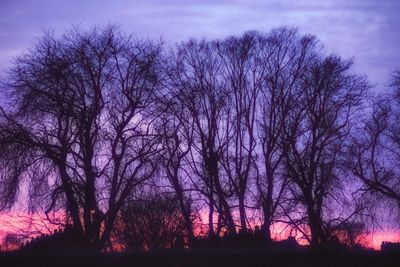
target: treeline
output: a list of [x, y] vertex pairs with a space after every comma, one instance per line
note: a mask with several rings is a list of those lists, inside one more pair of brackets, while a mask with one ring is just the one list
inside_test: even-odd
[[160, 236], [169, 241], [155, 242], [167, 247], [180, 236], [189, 247], [197, 235], [219, 236], [223, 234], [233, 235], [260, 227], [267, 240], [271, 240], [273, 224], [287, 225], [293, 235], [304, 237], [313, 247], [338, 241], [354, 247], [356, 235], [364, 230], [372, 206], [377, 203], [390, 203], [398, 210], [400, 203], [400, 126], [399, 122], [400, 76], [398, 72], [393, 75], [391, 92], [374, 95], [365, 76], [354, 74], [351, 68], [353, 62], [326, 53], [321, 43], [313, 36], [299, 34], [296, 30], [282, 27], [266, 33], [251, 31], [240, 36], [211, 41], [194, 39], [171, 46], [149, 40], [138, 40], [113, 26], [88, 30], [74, 29], [59, 37], [47, 33], [29, 51], [15, 59], [12, 68], [2, 77], [0, 111], [0, 196], [2, 210], [10, 209], [20, 195], [28, 195], [28, 207], [31, 212], [42, 211], [48, 213], [65, 209], [68, 224], [94, 248], [104, 248], [117, 241], [132, 249], [145, 249]]

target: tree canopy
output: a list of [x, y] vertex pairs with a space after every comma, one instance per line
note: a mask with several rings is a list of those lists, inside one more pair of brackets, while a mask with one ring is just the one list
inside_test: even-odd
[[[117, 27], [108, 26], [89, 30], [73, 29], [60, 37], [48, 32], [27, 52], [16, 59], [1, 85], [0, 122], [0, 202], [2, 210], [10, 209], [23, 190], [28, 196], [28, 207], [31, 212], [65, 211], [67, 224], [90, 246], [100, 249], [109, 245], [114, 235], [125, 231], [123, 240], [153, 235], [164, 229], [182, 229], [187, 244], [191, 245], [199, 231], [205, 227], [209, 236], [236, 235], [260, 226], [267, 239], [271, 240], [271, 229], [274, 223], [285, 223], [292, 231], [315, 247], [343, 237], [345, 229], [361, 225], [367, 206], [358, 200], [360, 189], [399, 203], [399, 153], [398, 100], [399, 76], [396, 72], [393, 79], [393, 98], [381, 97], [371, 106], [368, 101], [370, 86], [365, 76], [352, 73], [353, 62], [325, 52], [321, 43], [313, 36], [300, 34], [297, 30], [284, 27], [263, 33], [253, 31], [219, 40], [190, 40], [168, 47], [158, 42], [137, 39], [120, 31]], [[154, 227], [158, 229], [138, 237], [138, 229]], [[154, 218], [163, 223], [151, 225], [139, 225]], [[132, 247], [153, 246], [147, 237], [147, 245], [140, 245], [130, 240]], [[168, 235], [167, 241], [159, 241], [172, 245], [174, 238]], [[175, 225], [165, 225], [168, 218]], [[127, 234], [128, 227], [136, 228]]]

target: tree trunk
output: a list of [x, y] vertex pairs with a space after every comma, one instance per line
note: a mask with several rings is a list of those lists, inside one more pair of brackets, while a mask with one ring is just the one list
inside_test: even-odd
[[270, 231], [271, 225], [271, 218], [270, 205], [263, 204], [265, 205], [263, 210], [264, 212], [264, 222], [261, 230], [262, 230], [263, 233], [265, 237], [267, 242], [270, 243], [272, 239], [271, 238], [271, 229]]
[[312, 207], [308, 207], [309, 226], [310, 228], [311, 235], [311, 239], [310, 243], [311, 247], [315, 248], [321, 245], [322, 241], [322, 234], [321, 229], [322, 231], [321, 222], [321, 221], [318, 214], [315, 213]]
[[211, 237], [215, 235], [213, 222], [214, 210], [214, 202], [213, 195], [214, 194], [210, 193], [209, 200], [209, 215], [208, 217], [209, 237]]
[[70, 180], [65, 167], [65, 164], [62, 163], [58, 165], [59, 169], [59, 170], [63, 188], [64, 190], [67, 202], [67, 212], [71, 215], [73, 224], [73, 228], [79, 233], [83, 235], [84, 231], [83, 232], [83, 227], [80, 218], [79, 211], [79, 207], [74, 196], [74, 193], [72, 188], [70, 184], [69, 183]]
[[242, 196], [242, 193], [239, 197], [239, 212], [241, 225], [241, 229], [244, 233], [245, 232], [247, 231], [246, 214], [244, 202], [244, 193]]

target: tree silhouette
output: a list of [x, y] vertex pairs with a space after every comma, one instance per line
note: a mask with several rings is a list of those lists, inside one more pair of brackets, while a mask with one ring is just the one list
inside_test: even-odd
[[227, 91], [225, 86], [225, 82], [221, 77], [221, 72], [222, 64], [216, 51], [216, 43], [210, 42], [192, 40], [178, 46], [171, 59], [172, 63], [169, 68], [168, 73], [172, 91], [172, 96], [181, 106], [184, 114], [188, 117], [193, 129], [193, 138], [198, 142], [192, 142], [190, 153], [192, 158], [190, 166], [193, 171], [199, 180], [193, 183], [196, 190], [206, 197], [208, 203], [209, 221], [209, 231], [210, 235], [214, 235], [214, 210], [217, 209], [223, 220], [230, 232], [236, 232], [234, 220], [231, 213], [224, 182], [221, 177], [219, 163], [223, 148], [227, 144], [221, 141], [221, 136], [223, 130], [220, 128], [227, 112], [226, 105]]
[[[363, 116], [369, 86], [365, 77], [351, 73], [352, 62], [335, 55], [328, 55], [314, 36], [299, 34], [297, 30], [284, 27], [263, 33], [252, 31], [218, 40], [190, 40], [165, 49], [162, 44], [128, 37], [115, 26], [87, 30], [73, 29], [59, 38], [48, 32], [28, 53], [18, 57], [1, 87], [2, 101], [0, 110], [0, 202], [2, 210], [9, 209], [15, 204], [20, 192], [27, 190], [30, 211], [65, 212], [68, 232], [82, 244], [95, 249], [106, 249], [116, 240], [130, 249], [143, 250], [153, 248], [181, 246], [184, 240], [189, 247], [202, 243], [222, 247], [227, 244], [272, 244], [272, 227], [277, 222], [300, 234], [314, 247], [339, 241], [354, 248], [357, 235], [366, 224], [362, 220], [365, 206], [351, 198], [358, 192], [352, 177], [363, 184], [361, 191], [373, 193], [400, 203], [398, 163], [400, 130], [398, 125], [399, 73], [395, 73], [392, 86], [396, 91], [388, 97], [376, 98], [370, 118], [365, 125], [357, 116]], [[197, 240], [200, 232], [209, 237]], [[45, 244], [56, 238], [47, 238]]]
[[132, 199], [126, 203], [122, 210], [120, 217], [121, 224], [116, 230], [118, 239], [125, 245], [127, 250], [132, 251], [142, 251], [166, 248], [173, 248], [178, 239], [183, 236], [186, 229], [185, 222], [183, 215], [180, 210], [179, 202], [176, 196], [172, 195], [156, 195], [152, 196], [144, 195], [138, 199]]
[[[299, 213], [305, 213], [299, 217], [305, 219], [312, 235], [309, 239], [312, 246], [316, 246], [327, 241], [324, 217], [324, 213], [329, 210], [329, 206], [336, 202], [340, 195], [341, 185], [340, 169], [344, 149], [349, 139], [351, 130], [356, 118], [356, 112], [368, 87], [368, 85], [363, 77], [355, 76], [348, 73], [351, 63], [342, 60], [335, 56], [324, 57], [316, 53], [306, 64], [306, 70], [292, 100], [290, 113], [285, 122], [282, 141], [282, 148], [284, 156], [284, 163], [290, 183], [290, 189], [294, 197], [291, 207], [295, 207], [299, 202], [305, 209], [300, 208]], [[336, 212], [330, 212], [329, 216], [334, 216]]]
[[391, 86], [394, 89], [388, 94], [375, 98], [372, 104], [372, 112], [364, 125], [362, 130], [353, 138], [353, 144], [350, 148], [348, 153], [349, 157], [348, 166], [352, 172], [363, 184], [361, 191], [368, 192], [395, 202], [400, 208], [400, 175], [398, 167], [399, 165], [400, 134], [399, 119], [400, 114], [398, 108], [400, 101], [400, 95], [399, 72], [395, 72]]
[[288, 180], [286, 175], [284, 174], [282, 138], [288, 117], [290, 115], [291, 105], [296, 93], [296, 87], [304, 74], [306, 67], [306, 62], [312, 53], [316, 42], [313, 36], [300, 36], [294, 29], [281, 28], [271, 32], [270, 35], [264, 36], [261, 45], [261, 52], [258, 56], [264, 74], [262, 87], [259, 99], [259, 113], [257, 117], [259, 130], [259, 140], [262, 152], [262, 164], [260, 168], [262, 174], [258, 175], [257, 180], [257, 186], [263, 213], [263, 230], [266, 234], [269, 241], [271, 238], [270, 227], [274, 220], [278, 215], [278, 209], [285, 201], [284, 197], [288, 197], [287, 192], [287, 186]]
[[125, 35], [112, 26], [101, 29], [97, 28], [87, 32], [76, 29], [67, 33], [62, 38], [56, 38], [51, 34], [45, 35], [30, 52], [18, 58], [10, 72], [10, 78], [3, 87], [3, 94], [10, 97], [1, 109], [0, 138], [2, 173], [2, 182], [5, 186], [1, 188], [3, 209], [14, 203], [16, 194], [21, 183], [26, 182], [30, 189], [30, 201], [34, 209], [46, 208], [46, 212], [56, 209], [65, 209], [74, 227], [91, 246], [101, 249], [108, 241], [117, 215], [127, 197], [135, 187], [151, 176], [155, 170], [154, 155], [157, 150], [158, 136], [152, 132], [149, 118], [154, 94], [157, 89], [158, 82], [157, 65], [160, 46], [149, 42], [139, 41]]

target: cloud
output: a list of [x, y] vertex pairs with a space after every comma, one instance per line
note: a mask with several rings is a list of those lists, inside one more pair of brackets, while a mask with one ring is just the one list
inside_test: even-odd
[[44, 30], [51, 28], [57, 33], [61, 33], [73, 25], [80, 25], [86, 28], [96, 25], [111, 23], [119, 24], [126, 31], [144, 37], [156, 38], [160, 36], [167, 40], [174, 41], [184, 40], [191, 36], [198, 38], [216, 38], [234, 34], [239, 34], [251, 29], [266, 31], [282, 25], [298, 27], [302, 33], [311, 33], [316, 35], [325, 45], [329, 52], [334, 52], [346, 58], [355, 56], [355, 71], [368, 74], [374, 83], [378, 83], [388, 78], [391, 71], [399, 66], [400, 55], [397, 51], [400, 46], [400, 7], [400, 0], [326, 0], [322, 1], [310, 0], [264, 0], [238, 0], [234, 1], [218, 0], [158, 0], [114, 1], [100, 0], [80, 1], [76, 0], [64, 1], [40, 0], [35, 1], [25, 0], [5, 0], [0, 11], [0, 70], [6, 69], [15, 51], [22, 51], [31, 46], [36, 37], [40, 36]]

